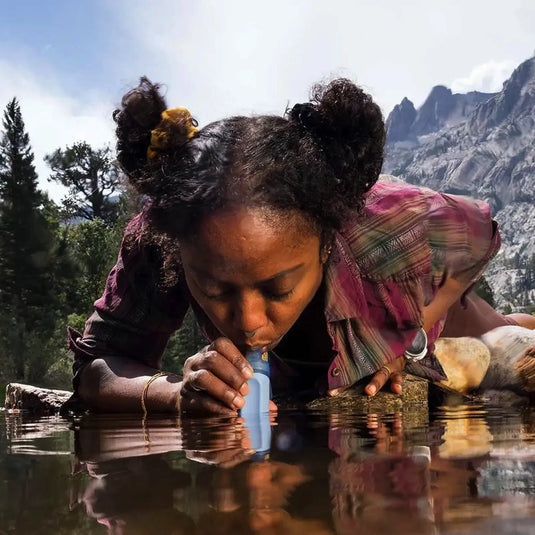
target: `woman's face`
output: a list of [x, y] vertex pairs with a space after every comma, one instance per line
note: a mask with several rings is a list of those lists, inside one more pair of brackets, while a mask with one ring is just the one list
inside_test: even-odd
[[219, 212], [204, 219], [194, 239], [180, 244], [182, 261], [187, 283], [192, 295], [222, 335], [233, 341], [242, 351], [266, 346], [271, 350], [288, 331], [312, 299], [321, 283], [325, 258], [320, 252], [320, 240], [300, 214], [290, 217], [272, 212], [260, 209], [239, 209]]

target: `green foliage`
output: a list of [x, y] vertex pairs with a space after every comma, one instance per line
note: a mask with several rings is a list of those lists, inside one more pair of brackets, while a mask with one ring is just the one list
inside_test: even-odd
[[72, 289], [69, 295], [71, 306], [68, 312], [82, 312], [89, 313], [93, 303], [102, 293], [107, 275], [115, 262], [121, 239], [121, 229], [116, 227], [110, 227], [102, 220], [97, 218], [90, 221], [85, 221], [65, 229], [66, 246], [77, 270], [77, 278], [75, 286], [71, 284]]
[[118, 169], [113, 163], [112, 153], [109, 147], [94, 149], [84, 141], [67, 147], [63, 150], [59, 149], [44, 158], [53, 172], [48, 180], [58, 182], [69, 189], [69, 196], [63, 201], [64, 215], [65, 219], [80, 218], [87, 220], [98, 218], [110, 223], [115, 222], [118, 216], [118, 205], [110, 198], [120, 190], [120, 181]]
[[54, 328], [54, 314], [49, 311], [56, 309], [57, 301], [54, 286], [53, 258], [54, 254], [54, 233], [42, 209], [46, 199], [37, 188], [37, 176], [33, 163], [33, 154], [17, 100], [13, 99], [8, 104], [4, 113], [2, 125], [4, 130], [0, 144], [0, 281], [0, 303], [2, 310], [0, 325], [0, 353], [4, 358], [5, 364], [2, 371], [11, 367], [16, 380], [24, 380], [28, 373], [28, 360], [32, 345], [30, 335], [38, 338], [48, 336]]
[[[109, 197], [119, 189], [119, 181], [109, 148], [94, 150], [86, 143], [79, 143], [46, 157], [53, 172], [51, 179], [69, 187], [70, 195], [61, 208], [38, 189], [38, 179], [33, 163], [33, 155], [18, 103], [14, 98], [6, 107], [0, 144], [0, 302], [3, 311], [0, 317], [0, 395], [8, 382], [19, 381], [45, 387], [71, 389], [72, 355], [67, 346], [67, 324], [81, 332], [96, 299], [101, 296], [108, 273], [115, 263], [125, 224], [139, 209], [139, 198], [131, 191], [125, 190], [117, 202], [112, 202]], [[180, 373], [185, 360], [207, 344], [191, 312], [186, 316], [182, 329], [171, 338], [164, 356], [164, 369]]]
[[501, 310], [501, 313], [505, 315], [508, 315], [512, 313], [512, 308], [510, 304], [508, 303], [504, 305]]
[[195, 354], [200, 349], [208, 344], [207, 340], [202, 333], [199, 328], [194, 315], [190, 308], [185, 316], [182, 328], [171, 337], [162, 360], [163, 369], [181, 375], [184, 361], [189, 357]]

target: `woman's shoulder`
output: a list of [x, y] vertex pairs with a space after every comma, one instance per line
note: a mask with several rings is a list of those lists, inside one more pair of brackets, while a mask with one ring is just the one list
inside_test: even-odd
[[426, 227], [426, 216], [428, 211], [430, 190], [401, 182], [379, 181], [368, 193], [364, 207], [359, 213], [348, 219], [341, 232], [351, 251], [357, 264], [365, 277], [382, 279], [403, 278], [420, 274], [429, 268], [429, 252]]

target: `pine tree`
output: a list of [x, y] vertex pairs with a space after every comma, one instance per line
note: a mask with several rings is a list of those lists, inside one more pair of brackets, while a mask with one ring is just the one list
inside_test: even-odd
[[46, 156], [45, 160], [53, 172], [48, 180], [58, 182], [69, 189], [69, 195], [63, 202], [66, 214], [71, 217], [76, 217], [88, 220], [99, 218], [109, 223], [113, 223], [117, 219], [118, 213], [117, 203], [113, 203], [112, 196], [120, 190], [120, 181], [118, 169], [114, 166], [110, 147], [94, 149], [86, 142], [79, 142], [65, 148], [65, 150], [58, 149], [53, 153]]
[[15, 98], [8, 103], [4, 113], [2, 124], [4, 130], [0, 142], [0, 302], [3, 311], [0, 320], [0, 349], [5, 365], [11, 364], [12, 372], [18, 381], [28, 377], [28, 362], [30, 358], [30, 340], [36, 340], [36, 336], [50, 331], [54, 323], [52, 288], [49, 271], [53, 238], [46, 219], [42, 212], [43, 196], [38, 187], [38, 179], [33, 162], [34, 158], [18, 102]]
[[476, 283], [474, 287], [474, 292], [493, 307], [495, 306], [495, 300], [493, 291], [488, 282], [483, 275]]

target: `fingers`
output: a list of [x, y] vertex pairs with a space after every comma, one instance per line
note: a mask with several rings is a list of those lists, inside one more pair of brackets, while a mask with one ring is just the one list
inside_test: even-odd
[[390, 372], [388, 368], [383, 367], [376, 373], [375, 373], [370, 382], [365, 388], [366, 393], [371, 396], [375, 395], [384, 385], [390, 377]]
[[187, 392], [199, 394], [204, 393], [208, 394], [231, 409], [237, 410], [242, 408], [245, 403], [245, 398], [239, 393], [242, 391], [246, 394], [248, 390], [247, 384], [243, 383], [240, 387], [240, 391], [233, 389], [225, 382], [220, 379], [210, 371], [206, 369], [201, 369], [188, 374], [188, 380], [184, 384]]
[[250, 365], [232, 342], [225, 338], [219, 338], [195, 355], [186, 360], [184, 366], [183, 383], [181, 391], [180, 408], [181, 412], [206, 412], [218, 414], [227, 414], [231, 411], [240, 410], [245, 404], [244, 396], [250, 391], [246, 381], [252, 377], [253, 371]]
[[230, 408], [222, 402], [214, 398], [210, 395], [204, 392], [191, 391], [187, 386], [183, 384], [180, 393], [180, 412], [190, 414], [211, 414], [225, 416], [236, 416], [236, 410]]
[[215, 351], [227, 359], [236, 369], [240, 371], [246, 380], [251, 379], [253, 375], [253, 369], [246, 359], [233, 343], [228, 338], [218, 338], [208, 347], [213, 351]]
[[250, 365], [245, 358], [229, 339], [219, 338], [210, 345], [202, 350], [194, 356], [187, 359], [184, 366], [184, 375], [191, 371], [202, 370], [209, 370], [213, 374], [233, 388], [239, 390], [244, 383], [253, 376], [253, 371]]
[[402, 385], [403, 381], [401, 373], [405, 364], [405, 360], [402, 355], [390, 363], [380, 368], [379, 371], [374, 374], [369, 384], [365, 387], [365, 391], [368, 395], [373, 396], [385, 385], [388, 380], [390, 380], [392, 393], [402, 394]]
[[402, 388], [403, 378], [401, 372], [395, 372], [390, 375], [391, 388], [392, 392], [399, 394], [403, 393], [402, 392]]

